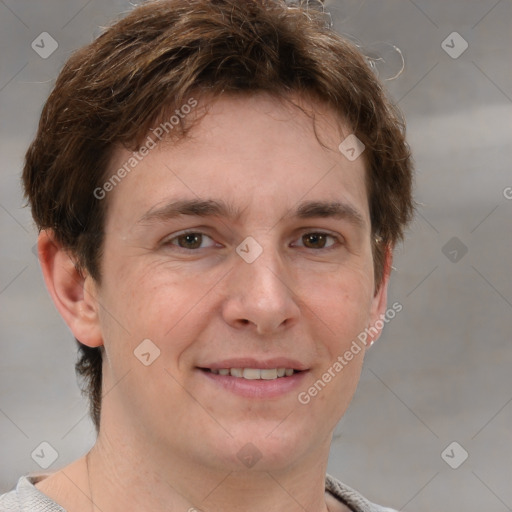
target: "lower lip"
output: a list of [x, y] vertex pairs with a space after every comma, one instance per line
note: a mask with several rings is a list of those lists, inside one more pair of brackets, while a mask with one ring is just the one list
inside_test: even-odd
[[288, 377], [282, 377], [271, 380], [256, 379], [252, 380], [241, 378], [216, 374], [203, 370], [199, 370], [202, 374], [212, 382], [240, 396], [249, 398], [264, 399], [278, 397], [298, 389], [308, 371], [303, 371], [296, 373]]

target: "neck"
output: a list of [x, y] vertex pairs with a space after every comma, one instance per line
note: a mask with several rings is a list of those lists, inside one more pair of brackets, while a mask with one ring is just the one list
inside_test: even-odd
[[167, 510], [189, 511], [210, 510], [258, 512], [276, 512], [285, 510], [289, 512], [302, 512], [306, 510], [328, 512], [325, 497], [325, 474], [330, 440], [326, 440], [325, 446], [318, 448], [308, 456], [285, 467], [265, 467], [242, 470], [216, 469], [214, 464], [206, 465], [175, 454], [170, 455], [162, 452], [161, 448], [141, 444], [140, 436], [130, 436], [125, 432], [108, 433], [101, 430], [97, 442], [86, 459], [88, 470], [89, 485], [95, 512], [120, 512], [129, 509], [157, 512]]

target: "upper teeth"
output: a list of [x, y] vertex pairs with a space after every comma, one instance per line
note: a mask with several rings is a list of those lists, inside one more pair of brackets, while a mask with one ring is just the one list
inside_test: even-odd
[[294, 371], [293, 369], [285, 368], [263, 369], [249, 368], [227, 368], [223, 369], [210, 369], [212, 373], [226, 376], [230, 375], [234, 377], [243, 378], [250, 380], [255, 380], [259, 379], [266, 380], [271, 380], [280, 377], [289, 376], [293, 375]]

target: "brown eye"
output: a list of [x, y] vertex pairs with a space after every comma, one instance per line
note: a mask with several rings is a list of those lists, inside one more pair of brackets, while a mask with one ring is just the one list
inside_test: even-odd
[[[322, 249], [328, 247], [327, 243], [329, 238], [334, 239], [334, 236], [324, 233], [309, 233], [302, 236], [302, 242], [305, 247], [312, 249]], [[330, 243], [329, 246], [334, 244]]]
[[187, 233], [176, 238], [180, 247], [187, 249], [196, 249], [200, 247], [202, 242], [203, 235], [199, 233]]
[[215, 241], [209, 236], [199, 232], [186, 232], [169, 239], [165, 244], [169, 246], [176, 246], [188, 250], [202, 249], [209, 248], [215, 246]]

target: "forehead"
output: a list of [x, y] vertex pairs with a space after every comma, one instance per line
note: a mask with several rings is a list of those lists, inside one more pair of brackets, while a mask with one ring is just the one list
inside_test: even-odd
[[[337, 148], [350, 133], [349, 127], [331, 110], [323, 104], [297, 98], [290, 98], [300, 104], [300, 109], [288, 102], [261, 94], [248, 97], [228, 96], [204, 103], [199, 100], [198, 113], [206, 104], [207, 110], [192, 127], [188, 135], [178, 141], [166, 140], [153, 146], [130, 172], [125, 175], [108, 195], [110, 213], [133, 223], [142, 215], [173, 200], [194, 200], [228, 198], [227, 202], [238, 207], [238, 211], [257, 210], [261, 216], [280, 215], [281, 211], [305, 200], [318, 201], [343, 202], [359, 210], [364, 222], [369, 218], [365, 181], [365, 164], [363, 156], [351, 162]], [[117, 149], [113, 156], [107, 176], [126, 166], [133, 153], [124, 149]], [[195, 113], [190, 113], [192, 123]]]

